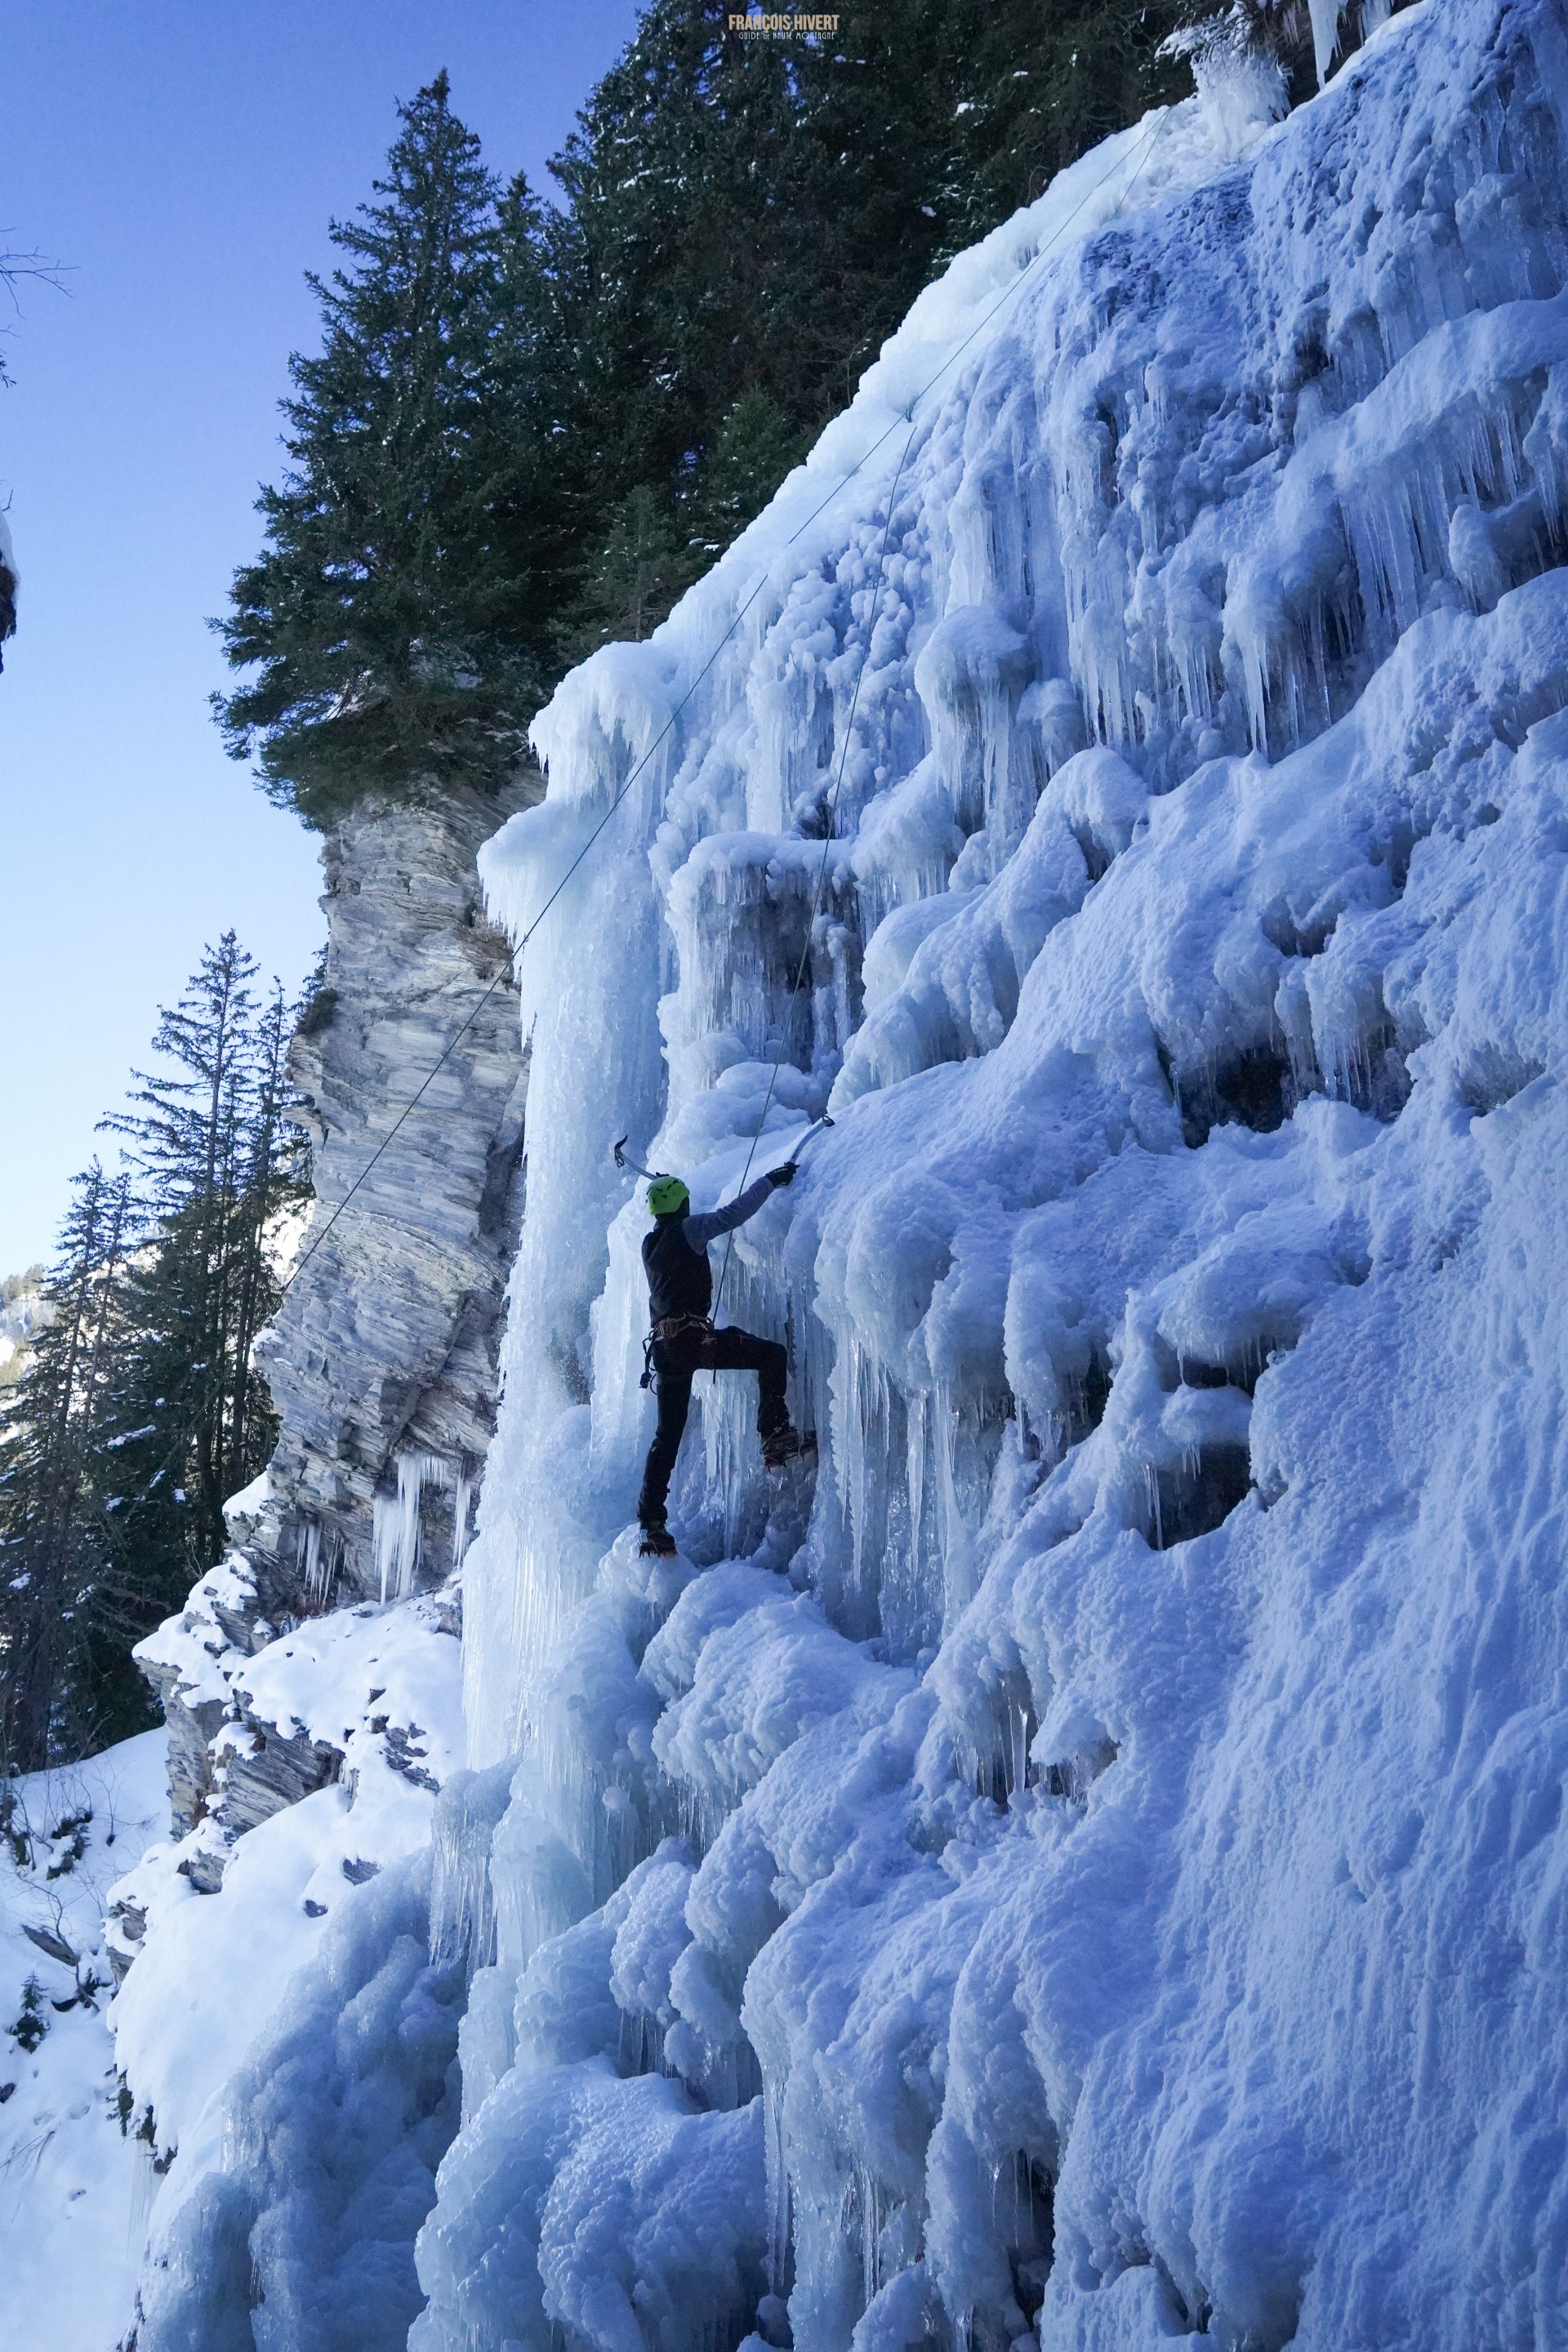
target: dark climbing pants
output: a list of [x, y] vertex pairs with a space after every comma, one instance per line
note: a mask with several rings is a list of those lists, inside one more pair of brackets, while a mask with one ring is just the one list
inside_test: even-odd
[[694, 1376], [702, 1370], [755, 1370], [759, 1377], [758, 1433], [763, 1441], [789, 1425], [786, 1399], [787, 1353], [783, 1345], [732, 1328], [682, 1334], [667, 1344], [656, 1344], [652, 1358], [658, 1409], [657, 1430], [647, 1455], [637, 1507], [638, 1520], [645, 1526], [663, 1523], [670, 1482], [688, 1416]]

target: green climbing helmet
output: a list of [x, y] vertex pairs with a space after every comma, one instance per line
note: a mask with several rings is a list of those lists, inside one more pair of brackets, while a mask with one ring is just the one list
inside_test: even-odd
[[672, 1175], [658, 1175], [650, 1182], [647, 1197], [647, 1208], [657, 1217], [671, 1215], [686, 1207], [689, 1200], [689, 1187], [679, 1177]]

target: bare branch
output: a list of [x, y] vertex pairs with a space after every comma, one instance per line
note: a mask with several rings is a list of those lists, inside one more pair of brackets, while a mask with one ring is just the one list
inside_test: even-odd
[[[62, 265], [47, 259], [37, 251], [22, 251], [0, 247], [0, 287], [9, 298], [13, 311], [20, 316], [21, 303], [18, 289], [23, 281], [30, 280], [48, 287], [61, 293], [66, 292]], [[0, 385], [8, 385], [11, 380], [4, 362], [0, 360]]]

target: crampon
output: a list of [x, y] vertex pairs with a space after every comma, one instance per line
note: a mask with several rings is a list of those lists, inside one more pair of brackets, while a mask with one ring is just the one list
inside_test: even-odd
[[817, 1444], [815, 1433], [798, 1433], [791, 1427], [768, 1435], [763, 1442], [763, 1457], [764, 1468], [771, 1471], [781, 1469], [802, 1456], [816, 1454]]

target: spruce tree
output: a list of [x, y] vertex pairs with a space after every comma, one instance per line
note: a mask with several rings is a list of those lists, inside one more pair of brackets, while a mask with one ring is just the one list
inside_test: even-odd
[[231, 750], [258, 757], [266, 788], [321, 825], [368, 789], [401, 794], [497, 780], [521, 745], [528, 719], [565, 666], [610, 636], [644, 635], [773, 493], [934, 273], [1100, 136], [1185, 86], [1184, 68], [1159, 53], [1188, 0], [894, 0], [844, 16], [836, 37], [750, 40], [731, 28], [727, 0], [651, 0], [628, 47], [595, 88], [552, 169], [566, 205], [544, 208], [521, 178], [502, 194], [452, 109], [444, 75], [401, 111], [401, 131], [372, 203], [332, 233], [349, 265], [313, 285], [323, 312], [321, 355], [293, 360], [283, 485], [262, 494], [268, 547], [237, 579], [225, 646], [247, 679], [219, 708]]
[[173, 1607], [189, 1582], [219, 1555], [226, 1537], [222, 1505], [262, 1466], [275, 1434], [275, 1417], [250, 1363], [255, 1339], [281, 1295], [268, 1251], [278, 1220], [303, 1196], [299, 1136], [284, 1120], [289, 1013], [278, 988], [258, 1013], [253, 992], [256, 966], [230, 931], [208, 950], [178, 1006], [163, 1010], [153, 1044], [170, 1067], [139, 1078], [132, 1111], [105, 1123], [129, 1139], [153, 1242], [131, 1268], [129, 1316], [137, 1335], [114, 1398], [123, 1498], [114, 1528], [112, 1599], [124, 1617], [144, 1612], [153, 1588]]
[[604, 642], [644, 640], [703, 567], [700, 557], [681, 541], [671, 504], [653, 484], [638, 483], [609, 513], [605, 535], [580, 558], [578, 593], [559, 637], [563, 662], [576, 662]]
[[[836, 215], [842, 268], [859, 282], [880, 254], [893, 256], [892, 286], [900, 289], [898, 316], [924, 279], [1042, 191], [1053, 176], [1101, 138], [1134, 121], [1152, 104], [1183, 96], [1191, 83], [1179, 61], [1161, 55], [1161, 43], [1196, 10], [1184, 0], [887, 0], [878, 9], [843, 16], [838, 35], [812, 53], [805, 72], [805, 107], [816, 165], [839, 184], [847, 199]], [[879, 314], [866, 322], [885, 334]]]
[[653, 0], [625, 54], [601, 80], [552, 169], [568, 199], [556, 277], [572, 368], [563, 370], [563, 478], [573, 518], [582, 596], [573, 622], [603, 626], [605, 557], [637, 491], [647, 492], [670, 548], [683, 551], [669, 570], [665, 605], [710, 558], [700, 502], [701, 478], [725, 420], [750, 394], [783, 423], [782, 447], [794, 457], [804, 415], [818, 407], [808, 388], [832, 296], [823, 283], [820, 223], [800, 141], [801, 102], [796, 60], [782, 43], [748, 42], [731, 31], [720, 0]]
[[45, 1297], [51, 1317], [39, 1332], [28, 1370], [0, 1420], [0, 1775], [32, 1770], [95, 1744], [96, 1714], [80, 1669], [85, 1634], [84, 1607], [105, 1549], [90, 1500], [91, 1467], [105, 1422], [122, 1336], [122, 1280], [132, 1218], [130, 1181], [109, 1177], [96, 1160], [74, 1183], [75, 1197], [62, 1225], [59, 1253], [47, 1276]]
[[132, 1143], [132, 1165], [115, 1178], [95, 1164], [80, 1178], [43, 1296], [49, 1317], [0, 1422], [0, 1774], [81, 1755], [147, 1725], [153, 1709], [130, 1653], [220, 1554], [226, 1537], [222, 1505], [262, 1468], [275, 1438], [275, 1417], [253, 1366], [254, 1340], [281, 1297], [276, 1254], [279, 1225], [304, 1197], [301, 1144], [290, 1123], [285, 1058], [296, 1013], [277, 987], [258, 1005], [252, 963], [231, 932], [208, 950], [179, 1004], [163, 1011], [154, 1043], [169, 1066], [139, 1078], [131, 1111], [105, 1123]]
[[532, 530], [540, 470], [529, 449], [529, 401], [518, 391], [540, 305], [540, 232], [524, 188], [513, 191], [502, 237], [496, 182], [479, 159], [478, 142], [452, 112], [445, 74], [399, 110], [402, 127], [372, 202], [330, 231], [347, 265], [310, 282], [321, 306], [322, 350], [290, 361], [294, 394], [284, 405], [290, 472], [258, 500], [268, 543], [258, 562], [237, 574], [230, 616], [220, 625], [230, 665], [255, 674], [217, 707], [231, 751], [258, 758], [267, 789], [319, 825], [369, 789], [401, 794], [461, 782], [493, 784], [515, 754], [542, 686]]

